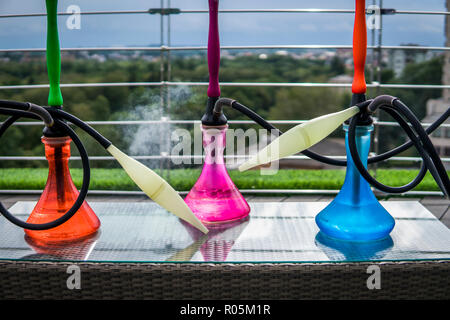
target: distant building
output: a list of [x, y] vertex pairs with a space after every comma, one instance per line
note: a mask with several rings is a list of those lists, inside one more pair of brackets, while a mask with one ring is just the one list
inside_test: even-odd
[[289, 54], [290, 53], [286, 50], [277, 50], [275, 53], [276, 55], [281, 56], [288, 56]]
[[[388, 67], [392, 69], [396, 77], [399, 77], [408, 63], [419, 63], [424, 61], [431, 57], [429, 55], [428, 50], [404, 50], [398, 49], [396, 50], [391, 50], [389, 56], [388, 63]], [[419, 46], [416, 44], [401, 44], [407, 46]]]
[[[440, 156], [450, 157], [450, 128], [442, 128], [442, 127], [435, 130], [435, 132], [431, 136], [431, 140], [438, 152]], [[450, 105], [450, 100], [445, 101], [443, 97], [442, 99], [431, 99], [427, 101], [426, 112], [426, 117], [421, 122], [428, 123], [434, 122], [439, 116], [447, 110]], [[450, 124], [450, 120], [448, 119], [443, 123]]]
[[100, 54], [94, 54], [90, 56], [90, 59], [95, 60], [98, 62], [102, 63], [106, 61], [106, 57], [104, 55]]

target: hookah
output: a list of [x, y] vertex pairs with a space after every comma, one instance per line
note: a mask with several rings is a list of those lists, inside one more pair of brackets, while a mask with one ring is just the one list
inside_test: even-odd
[[202, 131], [203, 145], [205, 152], [205, 159], [201, 174], [185, 199], [186, 203], [200, 220], [206, 223], [222, 223], [242, 219], [248, 216], [250, 209], [248, 204], [230, 178], [226, 168], [223, 154], [226, 143], [226, 134], [228, 126], [226, 117], [222, 114], [217, 117], [213, 116], [213, 109], [220, 96], [219, 78], [220, 50], [218, 23], [218, 0], [209, 0], [209, 21], [208, 54], [209, 84], [207, 91], [208, 100], [207, 101], [206, 112], [201, 119], [202, 123], [201, 129]]
[[[57, 22], [57, 0], [46, 0], [47, 12], [47, 60], [50, 88], [48, 106], [44, 107], [32, 103], [0, 100], [0, 114], [11, 116], [0, 125], [0, 138], [7, 129], [20, 118], [41, 119], [44, 123], [44, 136], [42, 140], [45, 145], [46, 156], [49, 162], [49, 174], [46, 186], [42, 195], [36, 206], [26, 222], [17, 218], [12, 214], [0, 202], [0, 213], [8, 220], [14, 224], [25, 229], [27, 236], [41, 242], [62, 242], [78, 240], [94, 234], [100, 228], [100, 222], [95, 214], [85, 201], [90, 181], [90, 171], [88, 155], [81, 140], [68, 123], [80, 128], [93, 138], [115, 158], [140, 189], [159, 205], [192, 225], [204, 233], [208, 232], [207, 228], [199, 221], [176, 191], [163, 179], [153, 171], [124, 153], [116, 147], [107, 139], [83, 121], [62, 109], [63, 101], [59, 84], [61, 63]], [[72, 140], [79, 151], [83, 167], [83, 181], [79, 193], [73, 183], [68, 166], [68, 160], [70, 156], [70, 144]]]
[[[44, 223], [68, 210], [77, 198], [79, 193], [72, 180], [68, 165], [71, 139], [64, 131], [58, 130], [53, 126], [45, 126], [41, 140], [45, 146], [45, 154], [48, 161], [49, 171], [46, 185], [40, 198], [27, 220], [27, 223], [34, 224]], [[95, 233], [100, 227], [100, 221], [87, 202], [83, 201], [75, 216], [68, 222], [55, 228], [47, 230], [35, 230], [25, 229], [26, 235], [38, 241], [49, 242], [56, 242], [84, 238]], [[50, 84], [48, 102], [50, 108], [60, 108], [63, 104], [63, 97], [59, 86], [61, 61], [57, 23], [57, 1], [47, 1], [47, 48], [46, 52], [48, 75]]]
[[[373, 241], [387, 238], [395, 225], [394, 219], [378, 201], [369, 185], [385, 193], [404, 193], [416, 187], [423, 179], [428, 169], [445, 196], [450, 197], [450, 181], [442, 162], [428, 135], [440, 126], [450, 115], [450, 108], [445, 112], [428, 128], [424, 129], [417, 117], [402, 101], [393, 96], [381, 95], [373, 99], [366, 100], [365, 94], [366, 90], [364, 71], [367, 43], [367, 34], [365, 22], [365, 0], [356, 0], [355, 21], [353, 39], [354, 71], [351, 107], [342, 111], [322, 116], [292, 128], [284, 134], [252, 110], [232, 99], [222, 98], [216, 102], [213, 112], [215, 118], [219, 118], [225, 105], [241, 112], [267, 130], [274, 130], [280, 136], [239, 167], [241, 172], [300, 152], [313, 159], [327, 164], [347, 167], [345, 182], [337, 197], [323, 210], [316, 217], [316, 223], [325, 236], [335, 239], [350, 241]], [[423, 160], [419, 174], [408, 184], [398, 187], [384, 185], [371, 176], [367, 169], [367, 164], [386, 160], [414, 146]], [[378, 108], [388, 113], [400, 126], [405, 132], [410, 140], [402, 145], [382, 154], [368, 158], [373, 120], [371, 116]], [[338, 160], [306, 150], [325, 138], [341, 125], [350, 119], [345, 125], [347, 160]]]

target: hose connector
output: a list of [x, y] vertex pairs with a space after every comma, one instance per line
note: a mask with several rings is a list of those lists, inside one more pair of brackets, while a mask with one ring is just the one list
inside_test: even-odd
[[372, 100], [370, 104], [367, 107], [368, 112], [374, 113], [378, 107], [383, 106], [393, 106], [395, 100], [398, 100], [398, 98], [390, 95], [380, 95], [373, 99]]
[[[357, 120], [356, 125], [359, 126], [368, 126], [373, 124], [373, 118], [371, 117], [371, 113], [367, 112], [367, 107], [370, 103], [371, 100], [366, 100], [366, 98], [365, 94], [361, 93], [353, 93], [351, 102], [351, 106], [357, 106], [359, 107], [361, 112], [354, 116]], [[350, 119], [346, 121], [345, 120], [345, 124], [349, 125], [350, 121]]]
[[[62, 137], [67, 136], [67, 133], [56, 123], [54, 126], [50, 127], [46, 126], [43, 130], [43, 135], [46, 137]], [[62, 110], [62, 106], [44, 106], [45, 110], [51, 114], [56, 118], [58, 118], [58, 115], [52, 113], [55, 111]], [[62, 122], [66, 122], [65, 118], [61, 119]]]
[[41, 106], [28, 102], [21, 102], [5, 100], [0, 100], [0, 109], [10, 109], [24, 111], [32, 113], [39, 117], [44, 123], [46, 127], [51, 127], [54, 125], [54, 121], [51, 115], [46, 109]]
[[213, 110], [213, 118], [214, 120], [218, 120], [223, 114], [223, 106], [229, 106], [231, 107], [235, 101], [235, 100], [228, 98], [219, 98], [215, 103]]
[[214, 112], [216, 104], [220, 101], [227, 98], [212, 97], [208, 97], [206, 111], [201, 120], [203, 125], [210, 126], [222, 126], [226, 124], [227, 124], [227, 119], [223, 113], [221, 107], [219, 112]]
[[52, 117], [49, 112], [42, 107], [32, 103], [28, 102], [25, 103], [28, 105], [28, 109], [26, 111], [33, 113], [37, 115], [41, 118], [44, 123], [46, 127], [50, 128], [54, 125], [54, 121]]

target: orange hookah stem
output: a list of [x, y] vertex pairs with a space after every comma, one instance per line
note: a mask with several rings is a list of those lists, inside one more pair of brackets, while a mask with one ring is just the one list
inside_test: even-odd
[[366, 93], [366, 84], [364, 72], [365, 66], [366, 55], [367, 47], [367, 32], [366, 27], [365, 4], [365, 0], [356, 0], [356, 5], [354, 26], [353, 35], [353, 52], [354, 70], [354, 74], [352, 86], [352, 92], [355, 94], [362, 94]]

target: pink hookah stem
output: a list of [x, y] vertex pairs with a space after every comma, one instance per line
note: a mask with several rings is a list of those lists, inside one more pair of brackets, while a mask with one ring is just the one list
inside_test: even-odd
[[209, 79], [209, 84], [207, 92], [208, 97], [220, 97], [219, 76], [220, 54], [220, 42], [219, 38], [218, 17], [218, 10], [219, 0], [209, 0], [209, 25], [208, 46], [207, 55], [208, 59]]

